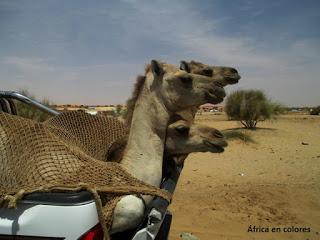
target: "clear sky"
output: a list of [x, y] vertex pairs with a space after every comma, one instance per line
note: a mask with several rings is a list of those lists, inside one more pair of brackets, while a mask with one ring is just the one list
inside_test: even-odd
[[144, 65], [152, 59], [157, 59], [178, 65], [180, 60], [195, 60], [214, 65], [235, 66], [243, 77], [238, 85], [227, 87], [227, 93], [236, 89], [261, 89], [274, 100], [290, 106], [320, 105], [320, 81], [319, 77], [320, 63], [320, 0], [314, 0], [178, 0], [161, 0], [157, 1], [143, 0], [117, 0], [111, 1], [83, 0], [0, 0], [0, 90], [13, 90], [25, 88], [40, 98], [45, 97], [58, 104], [66, 103], [89, 104], [109, 104], [124, 103], [130, 94], [136, 75], [143, 73]]

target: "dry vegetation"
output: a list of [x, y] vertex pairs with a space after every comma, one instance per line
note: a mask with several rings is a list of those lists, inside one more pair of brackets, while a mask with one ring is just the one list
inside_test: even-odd
[[[53, 116], [50, 114], [34, 106], [15, 100], [17, 111], [18, 115], [25, 118], [33, 119], [33, 120], [41, 122], [46, 120], [51, 117]], [[37, 100], [38, 99], [34, 95], [27, 90], [25, 89], [19, 90], [19, 92], [23, 95], [35, 100]], [[50, 104], [50, 101], [47, 99], [43, 99], [40, 101], [38, 100], [41, 103], [47, 106], [51, 105]]]
[[[227, 121], [225, 115], [204, 114], [197, 117], [197, 122], [223, 130], [231, 135], [228, 147], [224, 153], [220, 154], [201, 153], [191, 154], [188, 158], [177, 188], [171, 207], [174, 217], [170, 235], [170, 240], [177, 240], [182, 232], [191, 232], [202, 240], [220, 239], [224, 240], [229, 239], [320, 239], [320, 233], [320, 116], [302, 115], [282, 115], [275, 121], [266, 121], [261, 123], [256, 131], [241, 129], [240, 123], [233, 121]], [[269, 231], [274, 227], [280, 227], [282, 232], [284, 227], [304, 227], [312, 229], [310, 233], [278, 233], [248, 232], [249, 225], [259, 227], [269, 227]], [[242, 141], [241, 136], [250, 139], [253, 141]]]

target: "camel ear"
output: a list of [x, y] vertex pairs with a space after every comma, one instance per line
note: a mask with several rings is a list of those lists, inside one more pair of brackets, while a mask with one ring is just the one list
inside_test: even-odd
[[185, 61], [181, 61], [180, 64], [180, 70], [183, 70], [189, 73], [190, 73], [190, 71], [189, 64]]
[[152, 60], [151, 63], [151, 69], [154, 76], [159, 77], [162, 75], [163, 75], [164, 72], [161, 66], [158, 61], [154, 60]]

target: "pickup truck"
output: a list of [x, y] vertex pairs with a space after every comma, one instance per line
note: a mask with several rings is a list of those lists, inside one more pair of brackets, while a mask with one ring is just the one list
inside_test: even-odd
[[[82, 191], [75, 193], [34, 193], [27, 195], [17, 203], [17, 208], [11, 209], [0, 207], [0, 239], [38, 240], [56, 240], [60, 239], [71, 240], [98, 240], [103, 239], [103, 233], [99, 221], [93, 196], [88, 191]], [[172, 215], [168, 210], [168, 202], [160, 198], [155, 198], [146, 208], [144, 221], [136, 229], [129, 231], [111, 235], [112, 240], [124, 239], [141, 240], [167, 240], [171, 225]], [[19, 101], [33, 106], [54, 115], [58, 115], [60, 113], [34, 100], [17, 92], [9, 91], [0, 91], [0, 110], [9, 114], [18, 115], [17, 111], [15, 101]], [[182, 167], [177, 167], [162, 182], [161, 187], [172, 193], [174, 192]]]

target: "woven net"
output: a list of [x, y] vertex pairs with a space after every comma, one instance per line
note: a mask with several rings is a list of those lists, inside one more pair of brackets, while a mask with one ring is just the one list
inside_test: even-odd
[[117, 119], [99, 115], [92, 115], [79, 111], [71, 111], [63, 113], [51, 118], [44, 123], [47, 126], [63, 141], [78, 147], [84, 152], [93, 158], [104, 161], [109, 157], [107, 156], [111, 146], [127, 135], [129, 131], [122, 122]]
[[100, 116], [93, 116], [80, 112], [67, 112], [59, 115], [44, 123], [40, 123], [27, 119], [0, 112], [0, 203], [8, 207], [15, 207], [17, 201], [27, 194], [34, 192], [73, 191], [88, 190], [93, 194], [97, 207], [99, 219], [104, 230], [105, 238], [109, 238], [108, 230], [111, 228], [113, 210], [122, 195], [141, 194], [159, 196], [167, 200], [171, 199], [169, 193], [147, 184], [135, 178], [123, 169], [120, 164], [113, 162], [104, 162], [108, 149], [114, 141], [122, 137], [126, 132], [122, 124], [117, 119]]

